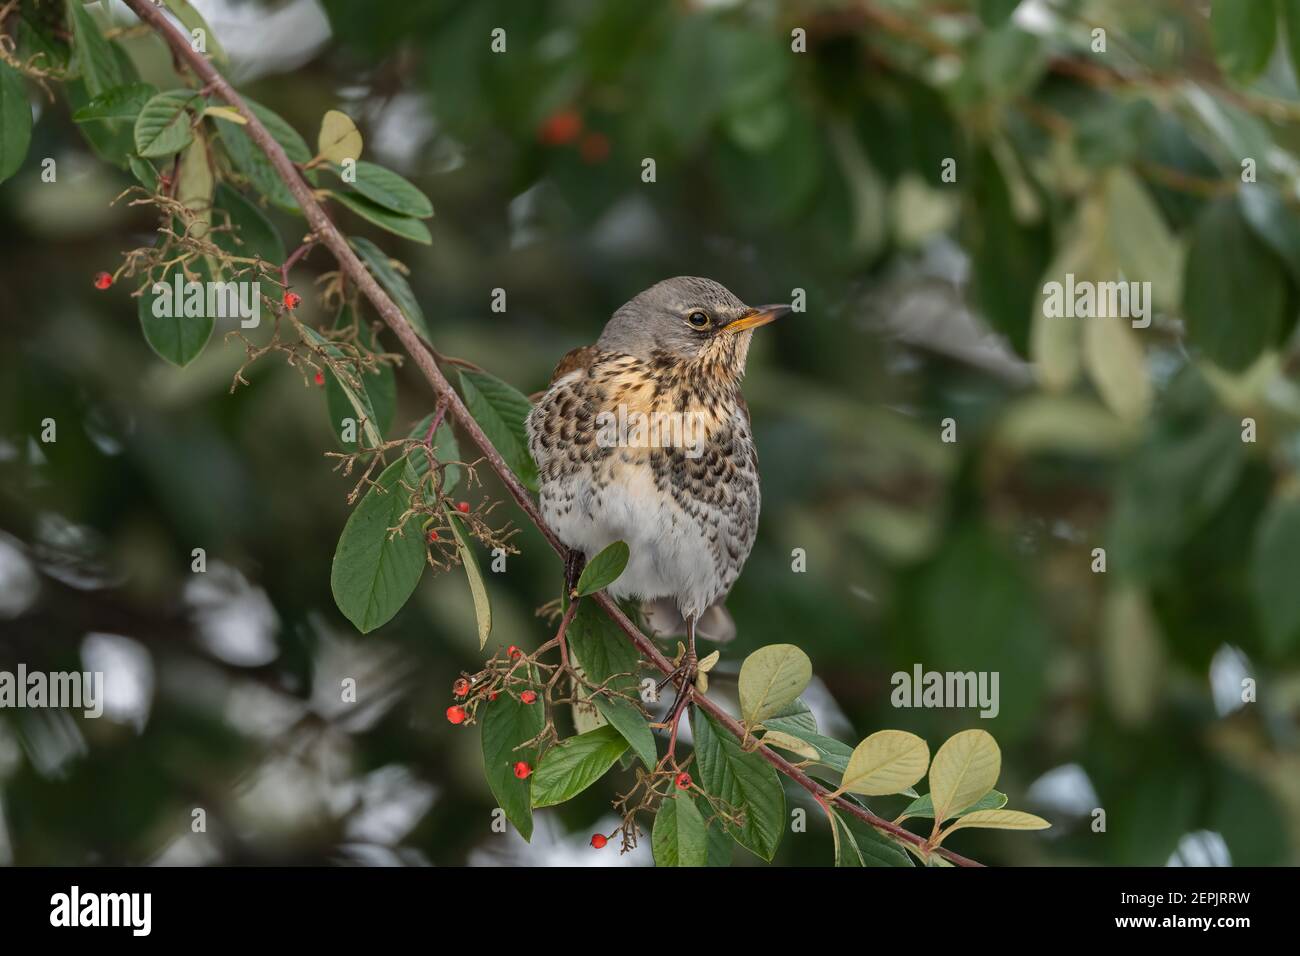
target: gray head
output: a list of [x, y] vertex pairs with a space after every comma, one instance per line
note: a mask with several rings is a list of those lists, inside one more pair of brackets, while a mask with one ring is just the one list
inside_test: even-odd
[[648, 360], [667, 355], [681, 362], [718, 361], [738, 374], [742, 372], [752, 330], [788, 313], [789, 306], [749, 307], [719, 283], [706, 278], [682, 276], [661, 281], [635, 297], [614, 313], [597, 342], [598, 347]]

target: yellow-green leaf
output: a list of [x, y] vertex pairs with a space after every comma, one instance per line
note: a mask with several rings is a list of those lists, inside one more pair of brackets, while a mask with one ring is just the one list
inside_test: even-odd
[[766, 717], [776, 714], [797, 698], [812, 679], [811, 661], [801, 649], [791, 644], [775, 644], [763, 647], [751, 654], [743, 663], [739, 677], [739, 695], [742, 714], [750, 726], [758, 724]]
[[1107, 406], [1122, 419], [1132, 422], [1143, 420], [1151, 407], [1153, 391], [1145, 361], [1144, 353], [1127, 319], [1114, 317], [1095, 317], [1084, 320], [1083, 347], [1084, 361], [1090, 377]]
[[955, 830], [967, 827], [1019, 830], [1037, 830], [1050, 828], [1050, 823], [1038, 816], [1021, 811], [999, 809], [977, 811], [960, 817], [944, 831], [937, 842], [941, 842], [949, 834]]
[[850, 757], [841, 782], [842, 789], [865, 795], [882, 795], [898, 793], [914, 785], [924, 776], [929, 762], [929, 747], [923, 739], [911, 733], [895, 730], [883, 730], [870, 735], [857, 746]]
[[318, 136], [318, 154], [331, 163], [340, 164], [349, 159], [354, 161], [360, 158], [363, 146], [362, 137], [351, 117], [341, 111], [329, 110], [324, 115]]
[[194, 212], [195, 218], [189, 225], [189, 237], [196, 239], [204, 238], [211, 227], [213, 194], [215, 179], [210, 163], [204, 136], [199, 131], [180, 156], [176, 198], [181, 204]]
[[766, 731], [762, 738], [762, 743], [767, 746], [780, 748], [810, 760], [819, 760], [819, 751], [810, 744], [782, 731]]
[[226, 106], [208, 106], [203, 110], [203, 115], [221, 119], [233, 122], [239, 125], [247, 125], [247, 120], [239, 112], [232, 107]]
[[460, 525], [460, 519], [456, 517], [448, 506], [444, 505], [450, 527], [455, 538], [462, 565], [464, 566], [474, 604], [477, 622], [480, 650], [484, 647], [491, 632], [492, 622], [491, 609], [483, 578], [475, 556], [470, 548]]
[[993, 789], [1000, 773], [1001, 756], [999, 747], [993, 737], [984, 730], [967, 730], [954, 735], [943, 744], [935, 755], [930, 770], [930, 791], [936, 819], [941, 820], [951, 816], [952, 812], [971, 805]]

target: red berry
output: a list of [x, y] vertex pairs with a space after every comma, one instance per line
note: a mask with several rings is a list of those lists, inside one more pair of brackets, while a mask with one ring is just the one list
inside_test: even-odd
[[583, 123], [581, 115], [575, 110], [567, 109], [556, 113], [545, 120], [539, 129], [538, 135], [542, 143], [552, 146], [563, 145], [574, 141], [581, 132]]
[[508, 656], [512, 659], [517, 659], [522, 656], [522, 653], [518, 647], [512, 644], [507, 650]]
[[296, 309], [301, 302], [301, 297], [297, 294], [291, 291], [284, 294], [283, 301], [285, 308], [291, 310]]
[[610, 151], [610, 141], [603, 133], [593, 132], [584, 136], [580, 144], [579, 151], [582, 158], [587, 164], [596, 164], [602, 162], [608, 158]]
[[439, 536], [436, 530], [430, 530], [428, 533], [427, 538], [429, 542], [435, 542], [439, 540]]
[[323, 372], [318, 371], [314, 377], [314, 381], [317, 386], [323, 385], [325, 381], [324, 377]]
[[532, 773], [532, 769], [526, 762], [520, 761], [514, 765], [513, 771], [516, 777], [520, 779], [526, 779]]
[[457, 510], [462, 513], [467, 513], [471, 510], [468, 502], [462, 501], [457, 504]]
[[461, 678], [455, 681], [453, 685], [453, 694], [457, 697], [464, 697], [469, 693], [470, 687], [470, 683], [467, 679]]
[[603, 835], [598, 833], [591, 836], [590, 845], [595, 849], [603, 849], [607, 844], [607, 838]]
[[110, 288], [113, 283], [113, 278], [109, 273], [101, 271], [97, 273], [94, 279], [94, 285], [97, 290], [104, 290]]
[[687, 790], [691, 785], [692, 781], [690, 775], [685, 772], [680, 772], [675, 779], [675, 785], [680, 790]]
[[458, 705], [454, 705], [446, 709], [446, 714], [447, 720], [453, 724], [458, 725], [465, 721], [467, 715], [464, 708]]
[[537, 696], [535, 692], [531, 690], [526, 690], [521, 693], [520, 698], [524, 704], [531, 704], [535, 702], [537, 698]]
[[494, 691], [489, 694], [488, 701], [495, 701], [499, 694]]

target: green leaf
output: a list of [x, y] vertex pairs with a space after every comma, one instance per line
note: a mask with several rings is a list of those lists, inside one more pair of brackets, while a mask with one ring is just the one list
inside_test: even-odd
[[271, 135], [281, 146], [290, 160], [295, 163], [306, 164], [313, 158], [306, 142], [294, 128], [278, 114], [263, 105], [245, 97], [244, 101], [248, 108], [262, 123]]
[[[184, 277], [180, 265], [173, 265], [156, 280], [150, 282], [137, 300], [138, 315], [144, 336], [151, 348], [162, 358], [178, 366], [185, 366], [200, 354], [210, 338], [214, 327], [214, 317], [206, 309], [206, 295], [202, 296], [204, 304], [195, 315], [187, 315], [185, 288], [189, 281], [207, 284], [211, 279], [211, 271], [206, 259], [199, 257], [188, 264], [193, 278]], [[174, 281], [179, 274], [182, 282], [181, 308], [173, 301]]]
[[[445, 419], [439, 425], [432, 438], [433, 453], [443, 466], [443, 483], [441, 491], [445, 494], [451, 494], [459, 483], [461, 476], [461, 465], [447, 463], [459, 460], [460, 454], [454, 431]], [[436, 412], [430, 412], [411, 431], [409, 437], [424, 441]], [[425, 454], [413, 452], [410, 456], [414, 462], [417, 474], [423, 477], [429, 466]]]
[[587, 563], [577, 582], [576, 589], [578, 596], [586, 596], [606, 587], [618, 578], [626, 567], [630, 554], [628, 545], [622, 541], [615, 541], [599, 553]]
[[[79, 123], [78, 129], [97, 156], [109, 163], [122, 169], [127, 169], [134, 152], [133, 121], [125, 120], [102, 120], [104, 121]], [[64, 83], [64, 93], [67, 99], [69, 108], [73, 113], [88, 106], [93, 100], [82, 79], [74, 79]]]
[[1258, 525], [1251, 563], [1250, 576], [1255, 605], [1266, 637], [1273, 650], [1281, 654], [1295, 647], [1300, 636], [1300, 589], [1295, 586], [1295, 568], [1300, 565], [1300, 501], [1289, 498], [1279, 498], [1271, 503]]
[[652, 834], [652, 849], [656, 865], [662, 867], [701, 867], [707, 865], [707, 835], [705, 822], [690, 794], [678, 792], [672, 798], [663, 801], [655, 818]]
[[[359, 378], [364, 399], [361, 414], [368, 414], [374, 427], [374, 434], [380, 438], [389, 431], [396, 409], [396, 381], [392, 366], [384, 365], [374, 371], [361, 374]], [[357, 442], [344, 440], [344, 423], [347, 418], [359, 419], [358, 411], [348, 393], [352, 385], [343, 381], [331, 370], [327, 370], [325, 387], [328, 413], [331, 425], [341, 446], [351, 451], [358, 450]], [[374, 351], [378, 346], [368, 325], [361, 323], [358, 328], [358, 336], [361, 344]], [[344, 305], [335, 324], [335, 330], [350, 328], [354, 323], [352, 308]], [[422, 457], [413, 456], [420, 466], [426, 463]], [[356, 368], [349, 367], [354, 379], [358, 377]], [[422, 469], [417, 468], [417, 474], [423, 474]]]
[[1281, 263], [1250, 229], [1236, 200], [1225, 196], [1206, 208], [1195, 224], [1183, 282], [1183, 304], [1188, 342], [1212, 361], [1230, 370], [1240, 370], [1251, 364], [1261, 352], [1275, 341], [1286, 317], [1287, 282]]
[[422, 219], [431, 217], [434, 212], [432, 204], [426, 195], [403, 177], [379, 165], [365, 161], [358, 161], [355, 166], [355, 180], [351, 182], [344, 178], [344, 169], [335, 164], [330, 169], [358, 193], [375, 203], [400, 215]]
[[140, 111], [134, 126], [134, 140], [137, 154], [146, 158], [172, 155], [184, 149], [193, 139], [191, 127], [192, 119], [188, 107], [202, 100], [194, 90], [180, 89], [159, 93], [151, 98]]
[[533, 807], [538, 808], [555, 805], [567, 801], [593, 784], [609, 770], [627, 749], [628, 743], [613, 726], [605, 726], [581, 735], [568, 738], [546, 752], [533, 775], [532, 798]]
[[[566, 634], [570, 654], [576, 659], [586, 678], [594, 684], [606, 686], [614, 694], [636, 696], [638, 688], [639, 655], [615, 624], [591, 600], [580, 603]], [[601, 694], [591, 699], [603, 718], [626, 739], [648, 770], [657, 762], [657, 745], [653, 734], [641, 709], [630, 700]]]
[[32, 113], [22, 76], [6, 63], [0, 61], [0, 183], [9, 178], [18, 170], [26, 156], [31, 137]]
[[1272, 0], [1214, 0], [1211, 10], [1210, 23], [1216, 55], [1221, 66], [1228, 75], [1239, 82], [1247, 82], [1259, 74], [1268, 63], [1276, 41], [1277, 9]]
[[801, 697], [796, 699], [776, 713], [763, 720], [763, 726], [769, 729], [780, 731], [801, 737], [805, 734], [815, 734], [819, 731], [816, 718]]
[[146, 103], [159, 92], [149, 83], [134, 83], [128, 85], [116, 87], [90, 99], [86, 105], [74, 111], [72, 117], [78, 123], [109, 120], [126, 120], [133, 124]]
[[340, 164], [349, 159], [358, 160], [364, 147], [362, 137], [351, 117], [339, 110], [329, 110], [324, 114], [318, 136], [318, 155], [331, 163]]
[[[731, 866], [735, 842], [717, 818], [711, 819], [706, 818], [706, 866], [713, 868]], [[708, 805], [700, 798], [696, 798], [696, 808], [701, 811], [702, 816], [710, 812]]]
[[817, 752], [816, 762], [843, 774], [846, 771], [853, 751], [852, 747], [837, 740], [815, 733], [790, 733], [790, 736], [802, 741]]
[[211, 235], [213, 242], [220, 248], [231, 255], [245, 258], [259, 256], [268, 263], [277, 264], [283, 263], [286, 256], [284, 246], [275, 228], [257, 206], [232, 187], [220, 182], [214, 197], [214, 207], [225, 214], [215, 216], [215, 224], [222, 226], [229, 225], [228, 229], [217, 229]]
[[485, 646], [492, 627], [492, 613], [483, 577], [475, 556], [461, 527], [461, 521], [448, 506], [444, 504], [444, 510], [455, 538], [462, 565], [465, 570], [475, 609], [480, 649]]
[[[357, 419], [363, 430], [368, 446], [374, 448], [382, 444], [383, 439], [378, 426], [378, 417], [363, 384], [359, 386], [341, 377], [333, 376], [332, 371], [327, 374], [327, 378], [334, 377], [337, 384], [350, 403]], [[309, 326], [299, 325], [300, 332], [308, 343], [322, 350], [330, 358], [343, 364], [347, 364], [347, 358], [340, 349]]]
[[462, 394], [469, 410], [490, 441], [524, 485], [535, 492], [538, 488], [538, 472], [529, 451], [525, 422], [532, 406], [525, 396], [508, 384], [489, 374], [460, 369], [460, 381]]
[[385, 254], [371, 241], [362, 237], [350, 237], [349, 242], [378, 283], [387, 291], [417, 333], [428, 343], [431, 339], [425, 319], [418, 303], [406, 279]]
[[215, 35], [202, 16], [191, 4], [188, 0], [165, 0], [166, 5], [182, 24], [190, 36], [192, 44], [195, 30], [202, 30], [207, 54], [215, 61], [223, 64], [228, 61], [227, 55]]
[[992, 736], [983, 730], [967, 730], [954, 735], [943, 744], [935, 755], [930, 770], [931, 795], [936, 818], [942, 820], [952, 816], [955, 808], [970, 806], [992, 790], [1000, 773], [1001, 761], [1000, 749]]
[[432, 237], [427, 227], [417, 219], [397, 214], [363, 196], [332, 190], [326, 190], [328, 196], [356, 214], [377, 226], [406, 239], [427, 245], [432, 244]]
[[[276, 206], [290, 212], [300, 212], [297, 203], [287, 185], [282, 181], [269, 160], [240, 125], [217, 116], [215, 120], [222, 142], [235, 166], [257, 190]], [[290, 160], [296, 163], [307, 163], [312, 158], [304, 140], [288, 123], [272, 111], [245, 97], [245, 102], [251, 111], [263, 124], [271, 135], [284, 149]]]
[[896, 842], [883, 835], [873, 827], [850, 814], [832, 809], [832, 815], [836, 829], [833, 834], [835, 838], [836, 855], [835, 866], [840, 867], [913, 867], [910, 857]]
[[898, 793], [912, 786], [924, 776], [929, 762], [929, 747], [922, 738], [907, 732], [895, 730], [882, 730], [868, 736], [852, 752], [840, 783], [843, 790], [866, 795], [884, 795]]
[[[538, 736], [544, 727], [544, 711], [539, 703], [525, 704], [508, 694], [500, 694], [498, 700], [484, 704], [479, 712], [483, 714], [481, 740], [486, 780], [500, 807], [525, 840], [530, 840], [533, 829], [531, 791], [536, 775], [521, 780], [515, 776], [513, 766], [521, 760], [536, 769], [538, 761], [537, 746], [521, 747], [523, 743]], [[536, 681], [536, 671], [530, 675]]]
[[111, 44], [102, 34], [94, 18], [80, 0], [67, 0], [76, 56], [82, 79], [90, 96], [95, 97], [124, 84], [126, 79]]
[[[956, 813], [951, 814], [949, 818], [961, 817], [965, 814], [981, 810], [1000, 809], [1005, 806], [1007, 799], [1006, 795], [995, 790], [991, 790], [975, 803]], [[902, 816], [933, 819], [934, 815], [933, 804], [929, 793], [918, 797], [904, 809]]]
[[751, 728], [763, 722], [765, 718], [779, 712], [793, 702], [812, 679], [811, 661], [801, 649], [791, 644], [775, 644], [763, 647], [748, 656], [742, 665], [739, 677], [739, 695], [742, 714]]
[[1271, 185], [1260, 183], [1242, 185], [1237, 191], [1237, 197], [1243, 217], [1258, 238], [1270, 248], [1286, 267], [1293, 283], [1300, 285], [1300, 220], [1287, 205], [1281, 194]]
[[1158, 207], [1138, 178], [1126, 168], [1116, 167], [1107, 173], [1105, 183], [1105, 199], [1108, 240], [1127, 281], [1151, 281], [1152, 298], [1157, 306], [1176, 308], [1181, 299], [1182, 252]]
[[802, 699], [797, 699], [778, 714], [765, 719], [761, 724], [766, 731], [787, 734], [807, 744], [817, 752], [817, 762], [842, 774], [847, 768], [853, 747], [818, 733], [816, 720]]
[[367, 633], [389, 621], [406, 602], [418, 584], [426, 563], [426, 551], [418, 520], [411, 518], [401, 531], [390, 537], [390, 533], [409, 506], [409, 494], [401, 485], [416, 486], [417, 479], [409, 459], [405, 458], [389, 465], [359, 503], [346, 523], [335, 552], [331, 575], [331, 588], [338, 607], [360, 632]]
[[160, 181], [157, 171], [149, 161], [131, 155], [128, 159], [129, 169], [139, 183], [152, 192], [157, 192]]
[[697, 711], [691, 717], [701, 787], [707, 792], [723, 801], [734, 811], [744, 815], [743, 826], [727, 825], [728, 832], [741, 844], [765, 860], [771, 861], [779, 844], [785, 823], [785, 796], [776, 770], [759, 755], [742, 750], [739, 741], [707, 715]]

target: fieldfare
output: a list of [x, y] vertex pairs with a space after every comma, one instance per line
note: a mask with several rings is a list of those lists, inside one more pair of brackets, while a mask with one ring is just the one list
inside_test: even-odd
[[616, 310], [595, 345], [574, 349], [559, 362], [547, 391], [534, 407], [527, 421], [530, 448], [540, 471], [540, 506], [545, 520], [571, 552], [565, 573], [570, 589], [584, 562], [618, 539], [627, 542], [631, 556], [623, 573], [607, 590], [612, 597], [672, 602], [685, 622], [687, 650], [673, 677], [681, 690], [665, 722], [674, 720], [689, 697], [696, 673], [696, 625], [732, 588], [754, 543], [760, 507], [759, 473], [748, 409], [739, 389], [753, 330], [792, 311], [788, 305], [749, 307], [716, 281], [694, 277], [678, 277], [660, 282]]

